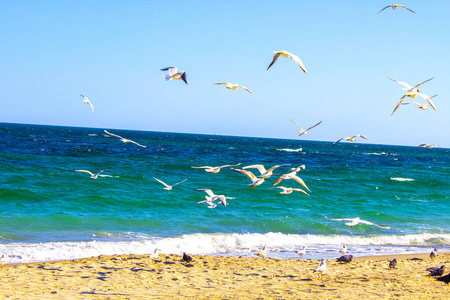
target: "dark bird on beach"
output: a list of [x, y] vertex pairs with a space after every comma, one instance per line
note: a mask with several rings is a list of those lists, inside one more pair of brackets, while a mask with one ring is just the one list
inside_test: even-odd
[[430, 267], [425, 270], [431, 272], [427, 275], [429, 276], [442, 276], [445, 270], [445, 266], [443, 265], [440, 267]]
[[193, 258], [184, 252], [183, 253], [182, 261], [187, 262], [185, 263], [189, 263], [193, 261]]
[[396, 267], [397, 263], [396, 259], [394, 258], [391, 262], [390, 260], [389, 267], [390, 269], [394, 269]]
[[353, 257], [352, 255], [344, 255], [338, 258], [337, 259], [336, 261], [344, 262], [347, 263], [351, 262], [351, 261]]
[[446, 275], [441, 277], [437, 278], [438, 281], [441, 281], [446, 282], [444, 283], [448, 285], [450, 281], [450, 273]]
[[437, 254], [437, 249], [435, 248], [430, 254], [430, 258], [433, 259], [436, 257], [437, 257], [438, 253]]

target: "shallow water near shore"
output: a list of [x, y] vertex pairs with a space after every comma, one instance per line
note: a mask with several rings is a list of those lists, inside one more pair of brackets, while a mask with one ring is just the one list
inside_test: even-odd
[[[2, 123], [0, 130], [0, 252], [5, 253], [7, 262], [22, 262], [79, 258], [107, 254], [145, 254], [159, 248], [164, 253], [180, 253], [251, 256], [265, 246], [269, 249], [269, 257], [294, 258], [294, 251], [306, 246], [309, 259], [334, 255], [345, 243], [355, 256], [391, 253], [427, 252], [436, 247], [448, 252], [450, 243], [450, 218], [447, 213], [450, 202], [450, 150], [366, 144], [318, 142], [295, 140], [271, 139], [116, 130], [109, 131], [148, 146], [142, 148], [107, 135], [99, 129], [9, 124]], [[306, 169], [298, 173], [310, 189], [310, 196], [299, 193], [281, 195], [272, 185], [278, 176], [273, 176], [255, 190], [248, 186], [251, 182], [246, 176], [226, 168], [213, 175], [190, 166], [216, 166], [241, 163], [238, 168], [253, 164], [262, 164], [268, 167], [280, 164], [292, 164], [274, 171], [280, 175], [299, 165], [305, 165]], [[195, 190], [207, 188], [229, 197], [227, 207], [220, 205], [213, 209], [197, 204], [207, 194]], [[342, 222], [327, 220], [325, 216], [332, 218], [351, 218], [356, 217], [390, 227], [386, 229], [367, 225], [347, 226]], [[170, 184], [188, 179], [168, 192], [153, 177]], [[107, 168], [95, 181], [77, 169], [87, 169], [95, 173]], [[296, 181], [286, 180], [278, 185], [302, 188]]]

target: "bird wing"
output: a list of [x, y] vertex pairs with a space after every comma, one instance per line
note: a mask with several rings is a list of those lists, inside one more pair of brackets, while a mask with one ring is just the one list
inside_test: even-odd
[[389, 79], [398, 83], [404, 86], [409, 90], [410, 90], [414, 87], [412, 87], [408, 84], [404, 82], [401, 82], [391, 78], [389, 78]]
[[289, 53], [289, 54], [291, 57], [304, 72], [307, 73], [307, 72], [303, 63], [298, 56]]
[[170, 69], [173, 69], [175, 67], [169, 67], [161, 69], [161, 71], [166, 71]]
[[403, 105], [414, 104], [420, 107], [422, 105], [420, 103], [414, 102], [405, 102], [401, 103]]
[[361, 134], [359, 134], [354, 136], [353, 135], [352, 139], [357, 137], [361, 137], [362, 138], [367, 139], [367, 137]]
[[252, 94], [254, 94], [252, 91], [247, 88], [243, 86], [239, 86], [241, 85], [237, 86], [247, 91]]
[[291, 119], [289, 120], [299, 127], [301, 131], [304, 131], [304, 129], [297, 123]]
[[122, 139], [124, 138], [120, 136], [109, 132], [106, 130], [104, 130], [104, 132], [112, 136], [117, 137]]
[[182, 181], [175, 184], [172, 186], [175, 186], [184, 182], [188, 179], [187, 178], [183, 180]]
[[207, 193], [210, 197], [215, 197], [216, 195], [211, 191], [213, 190], [207, 189], [197, 189], [197, 191], [203, 191]]
[[431, 78], [420, 83], [416, 85], [412, 88], [410, 89], [412, 90], [416, 89], [421, 85], [424, 83], [425, 83], [433, 79], [435, 79], [433, 78], [435, 77]]
[[103, 172], [106, 171], [110, 170], [108, 169], [104, 169], [102, 170], [95, 175], [96, 176], [97, 176]]
[[378, 227], [385, 228], [389, 229], [390, 227], [388, 226], [384, 226], [376, 224], [375, 223], [364, 220], [359, 220], [359, 223], [370, 225], [373, 225]]
[[430, 100], [436, 96], [438, 95], [434, 95], [434, 96], [426, 98], [427, 101], [434, 110], [436, 111], [436, 107], [435, 107], [433, 102]]
[[94, 113], [94, 108], [91, 102], [89, 100], [88, 103], [91, 107], [93, 115]]
[[231, 170], [233, 170], [241, 173], [245, 175], [253, 181], [258, 179], [257, 178], [252, 172], [246, 170], [240, 169], [231, 168]]
[[224, 83], [215, 83], [212, 85], [226, 85], [230, 83], [226, 82]]
[[238, 166], [242, 163], [237, 163], [239, 164], [229, 165], [224, 165], [219, 167], [219, 168], [230, 167], [234, 166]]
[[146, 148], [147, 146], [140, 144], [132, 140], [127, 139], [129, 140], [128, 141], [137, 145], [141, 147]]
[[346, 138], [344, 137], [340, 139], [333, 143], [333, 145], [337, 144], [338, 143], [342, 140]]
[[81, 96], [85, 99], [83, 100], [88, 100], [89, 102], [89, 99], [85, 96], [81, 94], [79, 95]]
[[266, 171], [269, 172], [270, 172], [274, 170], [279, 167], [289, 166], [292, 164], [283, 164], [281, 165], [276, 165], [272, 167], [268, 170]]
[[309, 191], [311, 190], [306, 186], [306, 185], [304, 181], [299, 177], [295, 175], [290, 177], [295, 180], [299, 183]]
[[180, 72], [181, 78], [186, 84], [189, 84], [188, 78], [187, 77], [187, 73], [185, 71], [181, 71], [183, 72]]
[[284, 178], [283, 177], [285, 175], [280, 176], [272, 185], [276, 185], [281, 182]]
[[170, 186], [164, 182], [154, 177], [152, 178], [154, 179], [162, 184], [166, 187], [170, 188]]
[[392, 5], [389, 5], [385, 7], [379, 11], [376, 15], [377, 15], [387, 8], [390, 7], [392, 7]]
[[402, 96], [396, 106], [391, 114], [392, 116], [394, 112], [395, 114], [395, 112], [402, 103], [404, 99], [407, 95], [403, 95], [405, 96]]
[[91, 176], [95, 176], [93, 173], [87, 170], [76, 170], [74, 171], [80, 172], [84, 172], [90, 174]]
[[341, 219], [336, 219], [327, 217], [327, 216], [324, 217], [331, 220], [340, 221], [353, 221], [354, 219], [345, 218]]
[[261, 173], [259, 174], [263, 174], [267, 172], [264, 166], [260, 164], [255, 164], [257, 165], [252, 165], [244, 167], [243, 166], [244, 171], [246, 169], [254, 168], [259, 169], [257, 170]]
[[305, 191], [302, 189], [296, 188], [294, 188], [291, 190], [303, 193], [309, 196], [309, 194]]
[[416, 15], [418, 14], [416, 13], [412, 10], [401, 4], [398, 4], [398, 6], [402, 7], [408, 10]]
[[275, 63], [281, 54], [280, 53], [276, 53], [274, 56], [272, 61], [268, 67], [267, 70]]
[[311, 127], [305, 130], [308, 131], [313, 128], [321, 124], [322, 122], [321, 120], [320, 122]]

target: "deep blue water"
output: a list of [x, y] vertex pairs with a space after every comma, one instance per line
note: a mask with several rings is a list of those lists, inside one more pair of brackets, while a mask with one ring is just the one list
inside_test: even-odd
[[[274, 257], [291, 257], [292, 251], [306, 245], [312, 258], [332, 253], [344, 243], [359, 255], [387, 252], [427, 251], [434, 246], [447, 251], [450, 241], [450, 149], [344, 143], [316, 142], [310, 141], [200, 135], [118, 130], [109, 131], [147, 146], [143, 148], [107, 135], [100, 129], [10, 124], [0, 123], [0, 252], [6, 253], [11, 261], [47, 260], [119, 253], [150, 253], [156, 246], [168, 254], [186, 251], [193, 253], [250, 255], [266, 244]], [[255, 189], [247, 186], [252, 182], [244, 175], [225, 167], [216, 175], [190, 166], [216, 166], [241, 163], [238, 168], [254, 164], [263, 164], [266, 168], [281, 164], [291, 164], [274, 170], [277, 174]], [[279, 189], [272, 189], [272, 184], [278, 176], [301, 164], [307, 167], [298, 173], [310, 189], [310, 197], [299, 192], [281, 196]], [[227, 207], [220, 205], [213, 209], [197, 202], [204, 200], [205, 193], [195, 189], [207, 188], [229, 197]], [[387, 229], [366, 225], [350, 227], [341, 222], [325, 219], [325, 215], [332, 218], [351, 218], [356, 217], [392, 228]], [[166, 192], [153, 176], [171, 185], [186, 178], [185, 182]], [[79, 169], [90, 170], [95, 173], [107, 168], [97, 179], [92, 179], [88, 174], [74, 171]], [[286, 180], [278, 185], [302, 188], [295, 180]]]

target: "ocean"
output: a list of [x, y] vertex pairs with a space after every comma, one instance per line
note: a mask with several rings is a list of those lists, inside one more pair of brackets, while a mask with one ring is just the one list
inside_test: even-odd
[[[147, 146], [125, 143], [99, 129], [0, 123], [0, 253], [5, 255], [4, 261], [9, 263], [71, 259], [103, 255], [152, 253], [155, 247], [168, 254], [197, 254], [253, 256], [266, 245], [269, 258], [298, 258], [294, 251], [306, 247], [306, 258], [335, 258], [344, 243], [353, 256], [399, 253], [413, 253], [450, 250], [450, 150], [442, 148], [425, 149], [420, 147], [377, 145], [362, 143], [338, 143], [296, 140], [153, 132], [107, 129], [108, 131]], [[254, 189], [249, 178], [227, 167], [214, 174], [191, 166], [219, 166], [239, 163], [237, 168], [260, 163], [267, 168], [277, 165], [291, 164], [275, 169], [276, 174]], [[271, 185], [281, 175], [300, 165], [307, 167], [298, 173], [310, 190], [309, 196], [299, 192], [283, 195]], [[206, 204], [196, 204], [205, 199], [206, 193], [196, 189], [211, 189], [216, 195], [226, 195], [229, 206], [219, 205], [212, 209]], [[359, 218], [390, 227], [389, 229], [361, 224], [354, 227], [345, 226], [344, 222], [327, 219], [332, 218]], [[171, 184], [188, 179], [168, 192], [154, 177]], [[80, 169], [95, 172], [106, 169], [97, 179], [91, 179], [89, 174], [75, 171]], [[278, 185], [305, 189], [293, 180], [284, 180]]]

